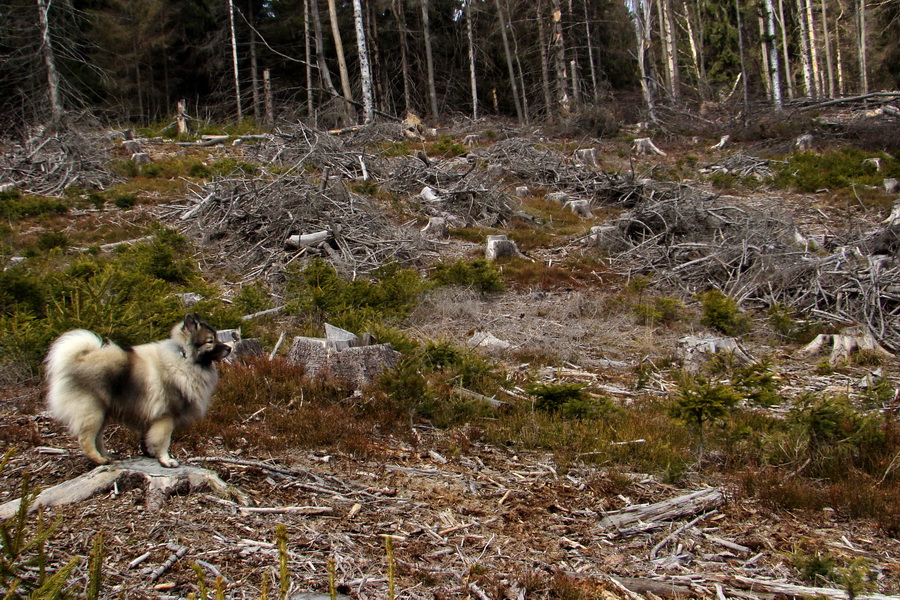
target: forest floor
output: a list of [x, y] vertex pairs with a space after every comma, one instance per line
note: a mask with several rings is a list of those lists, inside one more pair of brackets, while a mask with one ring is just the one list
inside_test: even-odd
[[[145, 489], [127, 481], [82, 502], [45, 509], [44, 518], [60, 522], [47, 550], [52, 564], [89, 553], [96, 532], [104, 532], [103, 598], [184, 597], [199, 590], [198, 566], [211, 588], [219, 575], [227, 597], [258, 599], [267, 576], [269, 598], [278, 593], [279, 553], [275, 527], [286, 524], [287, 562], [293, 599], [308, 591], [328, 597], [330, 571], [338, 593], [354, 598], [609, 598], [701, 597], [710, 598], [847, 597], [845, 586], [830, 583], [816, 590], [797, 570], [797, 557], [833, 557], [842, 564], [859, 564], [873, 579], [861, 586], [863, 594], [900, 596], [900, 543], [871, 520], [849, 518], [832, 509], [793, 511], [777, 509], [743, 494], [734, 480], [697, 466], [672, 485], [658, 475], [625, 472], [574, 457], [527, 449], [515, 440], [499, 445], [486, 442], [475, 424], [446, 430], [416, 421], [403, 436], [370, 431], [371, 452], [362, 455], [330, 450], [276, 450], [260, 455], [229, 450], [218, 439], [193, 440], [190, 454], [177, 435], [172, 448], [180, 462], [210, 469], [248, 498], [250, 507], [279, 509], [267, 514], [205, 491], [171, 495], [157, 511], [147, 507]], [[596, 280], [514, 286], [491, 296], [449, 287], [430, 296], [404, 324], [407, 331], [422, 339], [448, 339], [463, 346], [474, 331], [488, 331], [517, 349], [556, 355], [559, 380], [589, 382], [624, 406], [646, 396], [666, 397], [673, 386], [661, 378], [637, 390], [635, 370], [639, 364], [671, 361], [681, 337], [712, 334], [690, 320], [666, 326], [638, 325], [628, 313], [611, 309], [610, 299], [624, 289], [628, 275], [597, 269]], [[758, 154], [761, 147], [733, 143], [722, 150], [709, 149], [717, 140], [673, 136], [653, 140], [667, 156], [636, 156], [626, 139], [593, 140], [603, 170], [680, 174], [682, 183], [724, 195], [736, 206], [788, 210], [805, 236], [831, 234], [844, 225], [877, 227], [890, 211], [832, 199], [825, 193], [803, 194], [771, 188], [715, 190], [697, 166], [735, 154]], [[0, 504], [18, 497], [24, 472], [39, 488], [57, 485], [93, 469], [70, 438], [42, 409], [42, 389], [33, 378], [0, 391], [0, 442], [16, 450], [0, 477]], [[757, 318], [753, 332], [743, 340], [750, 353], [775, 359], [783, 387], [797, 392], [858, 391], [858, 383], [873, 369], [855, 365], [823, 375], [819, 358], [796, 358], [798, 347], [776, 343]], [[722, 501], [672, 519], [651, 519], [622, 528], [603, 520], [619, 509], [657, 503], [704, 490], [720, 490]], [[67, 226], [140, 230], [149, 219], [166, 217], [176, 199], [163, 198], [132, 211], [109, 210], [72, 216]], [[528, 248], [526, 255], [548, 265], [583, 255], [584, 245], [572, 239], [565, 243]], [[452, 236], [431, 249], [443, 259], [483, 255], [483, 244]], [[515, 377], [523, 352], [504, 351], [492, 356]], [[155, 160], [180, 148], [152, 144]], [[883, 368], [896, 386], [896, 358]], [[593, 226], [621, 213], [598, 211]], [[75, 582], [87, 578], [87, 561], [76, 568]], [[540, 189], [543, 183], [518, 180], [507, 185], [525, 184]]]

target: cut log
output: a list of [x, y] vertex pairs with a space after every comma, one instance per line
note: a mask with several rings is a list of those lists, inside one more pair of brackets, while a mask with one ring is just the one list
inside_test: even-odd
[[[91, 471], [73, 479], [41, 491], [28, 508], [34, 510], [41, 506], [48, 507], [71, 504], [85, 500], [95, 495], [106, 492], [116, 486], [121, 491], [143, 483], [146, 490], [145, 501], [149, 510], [157, 511], [168, 497], [176, 494], [181, 495], [198, 491], [210, 491], [224, 498], [246, 505], [249, 501], [244, 493], [221, 480], [214, 471], [188, 465], [171, 468], [162, 467], [155, 458], [139, 457], [97, 467]], [[21, 498], [0, 505], [0, 521], [9, 518], [18, 511]]]
[[[750, 590], [753, 592], [774, 594], [797, 598], [829, 598], [837, 600], [850, 600], [847, 591], [841, 589], [820, 587], [793, 585], [786, 582], [751, 578], [737, 575], [728, 582], [736, 587]], [[853, 597], [857, 600], [900, 600], [900, 596], [876, 594], [858, 594]]]
[[649, 136], [644, 138], [638, 138], [634, 140], [632, 148], [633, 152], [640, 155], [657, 154], [655, 155], [666, 156], [666, 153], [655, 146]]
[[708, 488], [649, 505], [642, 504], [627, 507], [619, 510], [607, 512], [599, 524], [600, 528], [617, 530], [634, 523], [656, 521], [670, 521], [706, 512], [724, 504], [724, 496], [721, 490], [714, 488]]
[[325, 230], [314, 232], [315, 233], [292, 235], [285, 240], [285, 247], [288, 249], [295, 249], [303, 247], [312, 247], [317, 246], [331, 239], [332, 235], [331, 231]]
[[860, 327], [850, 327], [842, 329], [839, 334], [819, 334], [806, 346], [797, 352], [796, 357], [808, 357], [816, 355], [830, 346], [831, 350], [828, 361], [831, 366], [850, 361], [854, 353], [860, 351], [869, 351], [877, 354], [885, 358], [893, 358], [894, 355], [882, 347], [870, 332]]

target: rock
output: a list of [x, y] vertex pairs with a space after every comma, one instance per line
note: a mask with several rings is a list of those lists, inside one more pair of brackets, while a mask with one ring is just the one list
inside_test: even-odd
[[793, 143], [794, 149], [798, 151], [807, 151], [811, 150], [813, 146], [814, 140], [813, 136], [810, 134], [803, 134], [795, 139]]
[[885, 178], [883, 181], [883, 187], [887, 193], [897, 193], [900, 189], [900, 182], [895, 178]]
[[430, 187], [426, 186], [420, 191], [419, 195], [421, 199], [427, 202], [437, 202], [442, 200], [436, 192]]
[[521, 198], [526, 197], [530, 195], [530, 191], [528, 186], [517, 186], [515, 189], [515, 196]]
[[575, 158], [578, 163], [588, 166], [598, 166], [598, 162], [596, 158], [596, 152], [594, 148], [587, 148], [585, 149], [579, 149], [575, 151]]

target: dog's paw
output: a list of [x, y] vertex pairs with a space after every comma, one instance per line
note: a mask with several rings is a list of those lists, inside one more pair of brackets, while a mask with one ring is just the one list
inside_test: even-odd
[[164, 467], [170, 468], [174, 468], [179, 466], [179, 462], [171, 457], [165, 456], [167, 457], [159, 457], [158, 459], [160, 464]]

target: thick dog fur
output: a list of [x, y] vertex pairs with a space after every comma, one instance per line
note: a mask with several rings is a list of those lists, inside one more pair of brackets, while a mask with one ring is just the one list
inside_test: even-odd
[[141, 432], [143, 453], [156, 457], [164, 467], [176, 467], [179, 463], [168, 454], [172, 430], [188, 425], [205, 414], [218, 379], [215, 363], [230, 354], [230, 347], [217, 341], [215, 329], [194, 314], [185, 316], [184, 322], [174, 326], [169, 339], [131, 347], [115, 345], [86, 330], [75, 330], [64, 334], [52, 344], [46, 358], [47, 406], [53, 417], [67, 426], [89, 459], [99, 464], [112, 462], [103, 444], [103, 429], [111, 418]]

